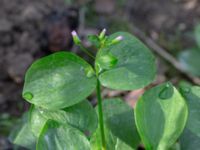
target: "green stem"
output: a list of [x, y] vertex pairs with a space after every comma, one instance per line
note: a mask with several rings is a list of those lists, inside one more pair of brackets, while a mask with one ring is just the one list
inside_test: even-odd
[[94, 59], [96, 58], [81, 44], [79, 44], [80, 49], [84, 52], [89, 56]]
[[101, 91], [101, 87], [100, 82], [97, 78], [97, 85], [96, 89], [98, 102], [98, 108], [99, 122], [101, 136], [102, 146], [102, 150], [106, 150], [106, 143], [105, 139], [104, 126], [103, 113], [102, 102]]

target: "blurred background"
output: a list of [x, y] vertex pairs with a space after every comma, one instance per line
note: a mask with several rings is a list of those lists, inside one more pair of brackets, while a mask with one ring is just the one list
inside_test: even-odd
[[[133, 34], [142, 40], [152, 51], [156, 57], [158, 69], [157, 74], [157, 78], [151, 86], [158, 84], [165, 81], [170, 81], [178, 86], [181, 84], [200, 84], [199, 78], [200, 74], [200, 28], [199, 24], [200, 18], [200, 1], [196, 0], [103, 0], [0, 0], [0, 150], [13, 150], [12, 146], [7, 139], [8, 134], [22, 114], [25, 111], [29, 108], [29, 104], [23, 100], [21, 96], [23, 85], [23, 81], [26, 70], [33, 61], [41, 57], [55, 52], [61, 50], [72, 51], [89, 60], [77, 47], [73, 45], [71, 34], [71, 30], [76, 30], [81, 38], [85, 46], [92, 49], [91, 45], [85, 40], [88, 34], [97, 34], [105, 27], [108, 34], [118, 31], [127, 31]], [[136, 100], [146, 89], [125, 92], [119, 91], [111, 91], [103, 89], [103, 97], [122, 96], [127, 103], [134, 106]], [[95, 95], [88, 98], [95, 104]]]

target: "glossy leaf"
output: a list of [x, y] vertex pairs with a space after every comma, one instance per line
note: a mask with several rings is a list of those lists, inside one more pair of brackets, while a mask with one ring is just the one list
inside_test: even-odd
[[45, 118], [40, 112], [38, 108], [33, 105], [32, 105], [29, 112], [29, 123], [28, 121], [31, 130], [36, 137], [38, 138], [42, 130], [48, 119]]
[[20, 123], [16, 126], [15, 127], [12, 131], [9, 137], [9, 140], [14, 144], [21, 146], [25, 148], [27, 148], [31, 150], [35, 150], [36, 141], [37, 139], [31, 131], [31, 129], [28, 123], [28, 115], [26, 112], [23, 116], [23, 117]]
[[181, 143], [177, 142], [168, 150], [181, 150], [180, 145], [180, 144]]
[[[185, 126], [187, 119], [188, 111], [186, 103], [182, 96], [179, 93], [170, 83], [164, 83], [149, 90], [145, 92], [143, 96], [139, 99], [136, 105], [135, 112], [135, 118], [138, 131], [143, 142], [147, 150], [168, 150], [176, 141], [182, 132]], [[164, 97], [160, 97], [160, 93], [164, 92], [162, 91], [165, 90], [174, 91], [169, 93], [171, 93], [171, 97], [167, 94], [165, 98]], [[165, 89], [167, 88], [172, 88], [170, 89]]]
[[195, 28], [194, 33], [196, 42], [200, 49], [200, 24], [198, 24]]
[[[132, 150], [136, 148], [139, 144], [140, 140], [136, 128], [134, 121], [134, 114], [133, 109], [121, 100], [121, 99], [116, 98], [114, 99], [103, 100], [103, 108], [105, 127], [105, 133], [107, 148], [109, 150]], [[100, 132], [99, 127], [96, 132], [91, 139], [91, 145], [93, 150], [101, 150], [101, 143]]]
[[41, 133], [37, 143], [37, 147], [36, 150], [90, 150], [90, 144], [85, 135], [75, 128], [66, 125], [62, 125], [54, 121], [50, 120], [45, 124], [45, 126]]
[[200, 144], [200, 137], [199, 137], [192, 132], [188, 129], [185, 129], [185, 130], [182, 135], [180, 139], [181, 150], [199, 150]]
[[51, 109], [58, 109], [68, 107], [78, 103], [85, 99], [88, 95], [92, 93], [96, 86], [96, 82], [95, 75], [91, 76], [91, 72], [94, 72], [92, 68], [89, 64], [79, 57], [72, 53], [66, 52], [58, 52], [40, 59], [31, 65], [26, 74], [24, 87], [23, 92], [23, 97], [31, 103], [44, 108]]
[[[117, 37], [122, 35], [123, 39], [123, 40], [113, 45], [100, 49], [97, 55], [97, 59], [96, 60], [95, 65], [101, 73], [99, 77], [100, 80], [102, 84], [106, 87], [108, 87], [114, 89], [126, 90], [137, 89], [141, 88], [147, 85], [154, 80], [156, 70], [154, 57], [147, 47], [140, 41], [129, 33], [121, 32], [119, 32], [109, 36], [108, 40], [111, 41]], [[102, 58], [108, 56], [106, 55], [111, 56], [115, 59], [115, 64], [108, 68], [107, 66], [110, 66], [109, 61], [108, 64], [102, 63]]]
[[115, 57], [110, 53], [105, 55], [100, 55], [102, 56], [98, 59], [98, 63], [99, 67], [101, 66], [102, 68], [99, 68], [103, 70], [104, 69], [110, 69], [117, 64], [118, 61], [116, 57]]
[[200, 60], [200, 50], [195, 48], [191, 49], [189, 49], [185, 50], [178, 55], [178, 58], [181, 64], [183, 69], [188, 72], [196, 76], [200, 76], [200, 66], [199, 68]]
[[82, 102], [77, 104], [70, 107], [68, 107], [62, 110], [53, 111], [44, 109], [38, 107], [33, 110], [32, 112], [31, 125], [34, 132], [39, 134], [41, 129], [42, 129], [47, 120], [52, 119], [50, 120], [54, 120], [62, 124], [67, 124], [80, 130], [84, 133], [89, 136], [95, 131], [98, 125], [98, 122], [97, 115], [94, 109], [91, 105], [87, 100], [85, 100]]
[[185, 98], [187, 101], [189, 112], [189, 114], [187, 124], [187, 128], [196, 135], [200, 137], [200, 87], [196, 86], [194, 86], [190, 88], [189, 87], [186, 89], [182, 89], [182, 93]]
[[[118, 138], [114, 135], [113, 134], [111, 130], [106, 127], [108, 126], [105, 126], [104, 131], [105, 129], [105, 134], [107, 147], [105, 147], [109, 150], [136, 150], [136, 148], [134, 148], [128, 145], [123, 141]], [[100, 131], [99, 133], [100, 129], [99, 127], [92, 137], [90, 141], [92, 150], [102, 150], [101, 138]]]

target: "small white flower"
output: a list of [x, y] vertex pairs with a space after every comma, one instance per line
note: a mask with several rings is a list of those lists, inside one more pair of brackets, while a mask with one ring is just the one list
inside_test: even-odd
[[100, 39], [103, 39], [105, 35], [106, 31], [105, 27], [101, 32], [99, 36]]
[[119, 36], [117, 37], [113, 40], [112, 40], [111, 44], [115, 44], [123, 40], [123, 36]]
[[123, 36], [119, 36], [114, 39], [115, 41], [119, 41], [123, 40]]
[[71, 32], [71, 33], [73, 37], [78, 36], [76, 31], [75, 30]]
[[76, 31], [72, 31], [71, 33], [73, 38], [74, 43], [76, 44], [80, 44], [81, 42], [80, 38], [78, 36]]

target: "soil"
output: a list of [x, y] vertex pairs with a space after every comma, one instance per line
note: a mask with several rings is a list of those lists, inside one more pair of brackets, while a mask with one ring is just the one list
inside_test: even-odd
[[[21, 99], [22, 84], [25, 72], [29, 65], [36, 59], [47, 54], [63, 49], [68, 49], [71, 47], [72, 43], [70, 34], [72, 30], [77, 28], [78, 22], [78, 13], [76, 8], [70, 8], [65, 5], [63, 1], [56, 1], [56, 5], [54, 5], [54, 2], [50, 0], [46, 1], [46, 0], [41, 1], [41, 0], [30, 1], [26, 0], [17, 0], [8, 2], [7, 0], [1, 0], [0, 3], [0, 58], [0, 102], [1, 106], [0, 111], [1, 113], [5, 112], [14, 113], [21, 113], [16, 107]], [[16, 108], [17, 110], [13, 109], [12, 107]]]
[[[60, 0], [55, 1], [51, 0], [16, 0], [12, 1], [2, 0], [0, 2], [0, 112], [1, 116], [7, 114], [11, 116], [11, 118], [15, 116], [17, 117], [21, 116], [22, 113], [27, 110], [28, 104], [23, 100], [21, 96], [23, 85], [23, 81], [25, 73], [27, 69], [34, 60], [38, 58], [59, 50], [68, 49], [72, 46], [72, 40], [70, 35], [72, 30], [76, 29], [78, 25], [78, 12], [76, 8], [67, 6], [64, 1]], [[10, 145], [7, 140], [4, 136], [4, 133], [0, 133], [0, 150], [10, 149]], [[2, 130], [5, 119], [0, 118], [0, 126], [1, 130]], [[8, 121], [10, 120], [8, 117]]]

